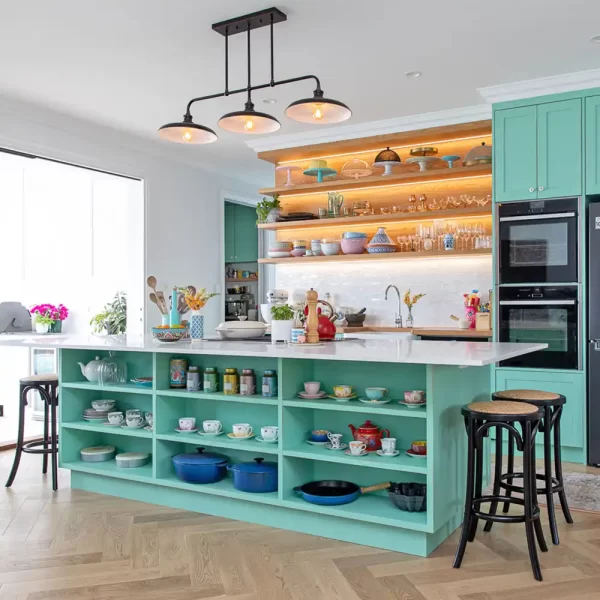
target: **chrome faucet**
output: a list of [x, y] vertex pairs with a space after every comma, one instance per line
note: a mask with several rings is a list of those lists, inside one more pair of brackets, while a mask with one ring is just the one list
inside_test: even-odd
[[396, 291], [398, 303], [397, 307], [397, 311], [394, 322], [397, 328], [402, 328], [401, 302], [401, 297], [400, 293], [398, 289], [395, 285], [388, 285], [385, 291], [385, 300], [389, 299], [388, 298], [388, 292], [392, 287]]

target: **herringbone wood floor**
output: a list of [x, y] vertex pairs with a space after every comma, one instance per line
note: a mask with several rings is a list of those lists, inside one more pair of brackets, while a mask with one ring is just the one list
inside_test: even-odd
[[[61, 490], [53, 495], [48, 481], [42, 480], [40, 457], [24, 456], [14, 487], [0, 493], [0, 600], [191, 600], [229, 598], [240, 600], [548, 600], [600, 600], [600, 515], [576, 512], [574, 526], [560, 525], [561, 545], [542, 556], [544, 583], [533, 581], [521, 525], [495, 526], [491, 534], [478, 533], [477, 541], [469, 545], [462, 569], [451, 568], [457, 533], [427, 559], [234, 521], [68, 489], [68, 472], [61, 473]], [[0, 477], [3, 483], [13, 456], [12, 452], [0, 454]]]

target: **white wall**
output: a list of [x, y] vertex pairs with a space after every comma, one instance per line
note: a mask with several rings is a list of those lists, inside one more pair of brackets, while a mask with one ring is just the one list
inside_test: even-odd
[[[193, 285], [213, 289], [221, 279], [222, 233], [222, 195], [230, 192], [239, 196], [255, 197], [255, 189], [247, 183], [206, 171], [199, 166], [194, 166], [194, 148], [190, 148], [190, 164], [169, 160], [169, 146], [71, 117], [11, 98], [0, 97], [0, 146], [102, 170], [142, 178], [145, 184], [146, 220], [146, 248], [145, 273], [155, 275], [165, 291], [174, 285]], [[221, 298], [211, 300], [204, 310], [206, 321], [205, 327], [212, 328], [219, 322]], [[159, 321], [156, 307], [146, 298], [147, 327]], [[75, 242], [71, 251], [78, 252]]]
[[[349, 306], [355, 309], [368, 308], [365, 324], [393, 326], [397, 304], [396, 293], [391, 289], [387, 301], [383, 300], [385, 289], [390, 284], [396, 285], [402, 294], [410, 287], [411, 294], [422, 293], [426, 294], [412, 310], [416, 326], [452, 326], [456, 324], [449, 318], [451, 314], [461, 317], [464, 313], [462, 294], [478, 288], [485, 302], [488, 298], [488, 292], [492, 285], [492, 266], [491, 257], [459, 257], [400, 261], [346, 262], [339, 264], [333, 263], [294, 265], [283, 264], [276, 267], [276, 288], [286, 289], [292, 295], [304, 298], [307, 290], [311, 287], [318, 291], [320, 298], [324, 298], [326, 291], [332, 294], [335, 307]], [[406, 319], [408, 309], [402, 304], [402, 316]]]

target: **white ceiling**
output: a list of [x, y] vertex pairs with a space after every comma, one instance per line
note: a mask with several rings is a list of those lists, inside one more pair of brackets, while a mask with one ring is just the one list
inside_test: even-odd
[[[346, 102], [354, 112], [351, 124], [481, 104], [476, 88], [596, 68], [600, 65], [600, 44], [590, 44], [589, 37], [600, 34], [600, 1], [594, 0], [503, 0], [499, 2], [468, 0], [416, 2], [393, 0], [288, 0], [286, 4], [274, 4], [288, 14], [288, 21], [275, 27], [276, 79], [313, 73], [320, 77], [326, 95]], [[66, 0], [18, 2], [3, 0], [0, 24], [0, 89], [5, 93], [154, 140], [158, 126], [182, 118], [188, 98], [223, 90], [224, 38], [211, 30], [212, 23], [271, 6], [270, 0], [104, 0], [97, 2]], [[258, 160], [244, 142], [248, 138], [222, 131], [215, 125], [222, 114], [243, 108], [244, 95], [198, 103], [192, 110], [195, 121], [217, 130], [220, 140], [203, 148], [170, 145], [164, 149], [173, 155], [260, 185], [269, 184], [272, 167]], [[311, 126], [289, 121], [282, 113], [289, 102], [312, 94], [312, 82], [305, 82], [254, 93], [256, 108], [276, 116], [283, 124], [278, 136], [311, 130]], [[268, 82], [268, 28], [253, 32], [253, 83]], [[230, 39], [230, 88], [245, 86], [245, 37], [240, 35]], [[424, 75], [415, 81], [405, 78], [404, 72], [419, 69]], [[277, 98], [277, 105], [262, 104], [263, 98]]]

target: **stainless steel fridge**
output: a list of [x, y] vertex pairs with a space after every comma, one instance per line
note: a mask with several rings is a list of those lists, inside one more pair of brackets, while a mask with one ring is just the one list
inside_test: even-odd
[[594, 465], [600, 465], [600, 202], [589, 204], [588, 237], [588, 283], [587, 287], [588, 337], [588, 396], [587, 400], [588, 422], [588, 463]]

